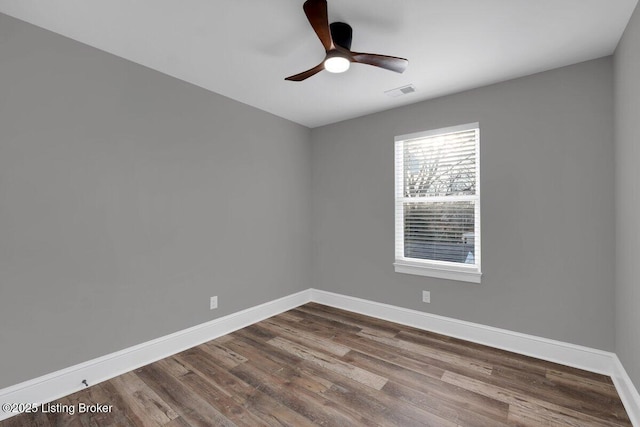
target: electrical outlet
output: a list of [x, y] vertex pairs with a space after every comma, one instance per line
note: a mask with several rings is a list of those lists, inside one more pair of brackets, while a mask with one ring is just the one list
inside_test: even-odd
[[430, 303], [430, 291], [423, 291], [422, 296], [422, 301], [425, 303]]
[[216, 296], [212, 296], [210, 299], [210, 309], [212, 310], [217, 308], [218, 306], [218, 297]]

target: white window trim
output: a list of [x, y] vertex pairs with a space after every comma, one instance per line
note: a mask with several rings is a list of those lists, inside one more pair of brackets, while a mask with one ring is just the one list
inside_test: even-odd
[[474, 266], [468, 269], [464, 269], [456, 270], [457, 264], [446, 265], [450, 263], [439, 264], [435, 261], [423, 263], [405, 260], [397, 260], [394, 264], [395, 272], [400, 273], [417, 275], [431, 277], [475, 283], [481, 283], [481, 279], [482, 273]]
[[[475, 283], [481, 283], [481, 228], [480, 213], [481, 205], [480, 178], [480, 137], [479, 122], [396, 136], [394, 140], [395, 144], [394, 151], [396, 157], [398, 153], [398, 146], [409, 140], [418, 139], [436, 135], [464, 131], [477, 128], [476, 149], [476, 195], [471, 197], [476, 201], [475, 209], [477, 236], [475, 242], [476, 265], [466, 265], [458, 263], [430, 260], [420, 260], [404, 257], [404, 225], [402, 216], [397, 208], [397, 204], [404, 202], [403, 191], [403, 181], [404, 167], [402, 157], [394, 159], [395, 189], [395, 198], [394, 202], [395, 207], [395, 259], [394, 266], [395, 272]], [[453, 201], [457, 197], [449, 197], [445, 201]], [[469, 196], [460, 196], [460, 200], [469, 198]], [[399, 174], [397, 168], [403, 172]]]

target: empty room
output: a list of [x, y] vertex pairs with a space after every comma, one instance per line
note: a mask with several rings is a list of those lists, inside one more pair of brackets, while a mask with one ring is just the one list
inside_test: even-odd
[[640, 137], [635, 125], [640, 123], [640, 8], [635, 0], [347, 0], [141, 1], [0, 0], [0, 426], [640, 426], [640, 282], [635, 267], [640, 249]]

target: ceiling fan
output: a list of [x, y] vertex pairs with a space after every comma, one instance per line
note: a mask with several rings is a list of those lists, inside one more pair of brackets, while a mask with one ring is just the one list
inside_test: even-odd
[[352, 28], [347, 23], [335, 22], [329, 25], [326, 0], [307, 0], [302, 7], [312, 27], [318, 36], [326, 51], [325, 59], [318, 65], [306, 71], [284, 78], [290, 81], [302, 81], [324, 70], [334, 73], [340, 73], [348, 70], [352, 62], [375, 66], [400, 73], [404, 72], [408, 64], [408, 60], [403, 58], [374, 54], [354, 52], [350, 50], [352, 39]]

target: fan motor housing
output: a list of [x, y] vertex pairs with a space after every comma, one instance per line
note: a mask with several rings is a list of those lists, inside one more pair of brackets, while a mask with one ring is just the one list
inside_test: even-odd
[[340, 22], [335, 22], [330, 24], [330, 30], [332, 39], [334, 44], [349, 50], [351, 49], [352, 37], [352, 27], [346, 23]]

